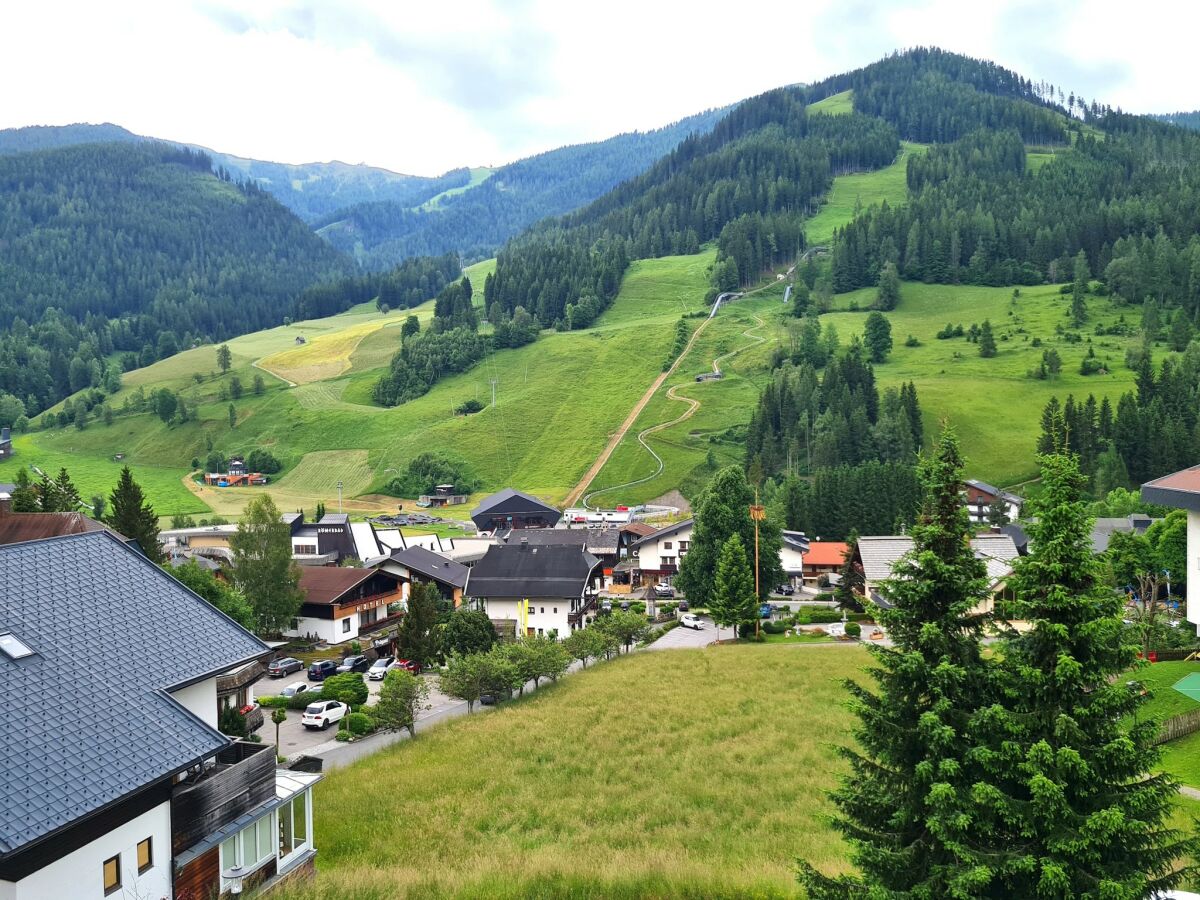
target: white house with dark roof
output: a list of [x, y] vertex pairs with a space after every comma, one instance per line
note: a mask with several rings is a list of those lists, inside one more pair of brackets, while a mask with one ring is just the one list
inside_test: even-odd
[[680, 563], [689, 550], [694, 520], [690, 518], [667, 526], [633, 543], [632, 550], [637, 557], [637, 565], [633, 583], [638, 584], [638, 572], [642, 581], [661, 581], [670, 583], [679, 570]]
[[1142, 499], [1149, 503], [1186, 510], [1187, 517], [1187, 532], [1186, 545], [1187, 573], [1180, 573], [1187, 584], [1186, 618], [1198, 628], [1196, 633], [1200, 634], [1200, 466], [1196, 466], [1158, 478], [1143, 485], [1141, 491]]
[[1017, 495], [976, 479], [963, 481], [963, 496], [970, 520], [974, 524], [983, 524], [988, 522], [989, 510], [992, 504], [999, 501], [1009, 521], [1018, 521], [1025, 500]]
[[[219, 680], [270, 653], [262, 642], [106, 530], [0, 545], [0, 683], [5, 687], [5, 739], [0, 746], [0, 899], [214, 897], [235, 883], [221, 872], [265, 887], [310, 870], [313, 858], [311, 788], [320, 775], [276, 769], [274, 746], [230, 739], [217, 730]], [[89, 671], [106, 673], [104, 694], [60, 689], [63, 659], [85, 661]]]
[[599, 560], [578, 545], [532, 545], [528, 543], [497, 544], [489, 548], [486, 555], [468, 571], [465, 593], [479, 608], [486, 612], [498, 629], [521, 635], [544, 635], [555, 633], [561, 638], [573, 630], [590, 624], [596, 613], [596, 594]]

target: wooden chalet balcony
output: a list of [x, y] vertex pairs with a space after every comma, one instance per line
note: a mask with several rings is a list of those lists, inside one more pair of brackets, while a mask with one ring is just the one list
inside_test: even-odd
[[583, 619], [588, 613], [596, 608], [598, 601], [598, 595], [594, 594], [589, 594], [584, 598], [584, 602], [582, 606], [574, 612], [568, 615], [568, 623], [572, 626], [577, 626], [582, 624]]
[[218, 753], [215, 764], [200, 776], [177, 784], [171, 798], [172, 854], [178, 855], [218, 829], [247, 812], [274, 798], [276, 761], [274, 745], [237, 741]]

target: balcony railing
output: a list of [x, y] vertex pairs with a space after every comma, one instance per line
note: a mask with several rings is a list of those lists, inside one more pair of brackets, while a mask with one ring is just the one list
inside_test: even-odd
[[273, 745], [237, 741], [218, 753], [215, 764], [199, 775], [176, 785], [171, 799], [172, 849], [174, 855], [178, 855], [213, 832], [275, 796], [275, 749]]
[[580, 625], [583, 619], [590, 611], [595, 609], [597, 605], [597, 595], [591, 594], [586, 597], [582, 606], [577, 610], [569, 614], [568, 619], [569, 625], [576, 626]]

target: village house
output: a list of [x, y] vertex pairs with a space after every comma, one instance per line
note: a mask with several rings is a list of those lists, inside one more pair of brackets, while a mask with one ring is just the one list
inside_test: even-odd
[[462, 603], [468, 572], [467, 566], [436, 552], [416, 545], [404, 549], [394, 551], [378, 565], [379, 570], [393, 575], [401, 580], [401, 599], [406, 604], [411, 591], [412, 584], [431, 583], [437, 586], [442, 596], [458, 607]]
[[562, 515], [559, 510], [526, 493], [511, 488], [507, 488], [485, 498], [472, 510], [471, 518], [480, 533], [499, 533], [514, 529], [539, 528], [552, 528], [558, 523]]
[[1151, 481], [1143, 485], [1141, 491], [1142, 499], [1148, 503], [1185, 510], [1187, 515], [1186, 555], [1187, 563], [1187, 573], [1180, 573], [1187, 584], [1186, 618], [1198, 628], [1196, 633], [1200, 634], [1200, 466], [1194, 466]]
[[967, 509], [970, 520], [973, 524], [989, 524], [989, 510], [993, 503], [999, 501], [1008, 521], [1015, 522], [1020, 518], [1024, 500], [1019, 496], [979, 480], [965, 480], [963, 484], [964, 503]]
[[844, 561], [848, 546], [845, 542], [811, 540], [808, 545], [808, 550], [804, 558], [803, 582], [808, 586], [819, 586], [822, 579], [839, 573]]
[[786, 584], [794, 588], [801, 586], [803, 581], [805, 558], [809, 550], [810, 542], [803, 532], [784, 529], [781, 533], [780, 561], [786, 580]]
[[[351, 523], [347, 513], [327, 513], [318, 522], [307, 522], [302, 512], [281, 513], [281, 520], [289, 526], [293, 559], [301, 566], [336, 566], [348, 559], [355, 559], [367, 564], [386, 556], [390, 551], [379, 540], [370, 523]], [[203, 557], [222, 563], [232, 560], [230, 540], [237, 531], [237, 524], [226, 524], [164, 530], [159, 535], [160, 544], [168, 557]]]
[[[882, 608], [889, 608], [890, 604], [882, 587], [883, 583], [893, 577], [893, 569], [897, 562], [915, 546], [912, 538], [904, 536], [865, 536], [858, 539], [855, 562], [862, 568], [865, 596], [869, 601]], [[1005, 593], [1008, 578], [1012, 575], [1013, 565], [1019, 554], [1011, 536], [1003, 533], [979, 534], [971, 539], [970, 544], [977, 558], [985, 563], [989, 597], [974, 612], [989, 613], [993, 611], [995, 601]]]
[[1098, 554], [1106, 552], [1113, 535], [1117, 533], [1144, 534], [1156, 520], [1145, 514], [1136, 513], [1123, 517], [1102, 517], [1094, 519], [1091, 537], [1092, 549], [1093, 553]]
[[512, 532], [501, 539], [501, 543], [514, 544], [525, 542], [532, 546], [569, 545], [579, 547], [597, 558], [601, 562], [597, 571], [601, 577], [601, 587], [606, 588], [611, 584], [615, 568], [622, 559], [627, 558], [634, 540], [634, 534], [619, 527], [589, 527], [542, 529], [528, 529]]
[[[107, 529], [0, 545], [0, 683], [4, 683], [6, 738], [0, 748], [0, 893], [5, 900], [125, 897], [215, 897], [242, 885], [264, 889], [311, 871], [314, 854], [311, 789], [321, 775], [276, 769], [274, 746], [231, 739], [218, 731], [221, 683], [250, 682], [271, 650]], [[120, 686], [120, 700], [105, 702], [94, 692], [61, 689], [62, 660], [86, 660], [89, 670]]]
[[571, 631], [591, 623], [596, 613], [596, 594], [599, 560], [578, 545], [555, 544], [542, 546], [522, 543], [492, 545], [482, 560], [469, 570], [465, 593], [476, 606], [486, 612], [501, 633], [511, 635], [556, 635], [563, 638]]
[[632, 550], [637, 558], [632, 581], [634, 587], [659, 582], [670, 583], [679, 570], [679, 565], [689, 548], [694, 521], [690, 518], [660, 529], [633, 543]]
[[[400, 580], [396, 575], [379, 569], [339, 567], [301, 567], [299, 587], [305, 596], [298, 615], [292, 626], [283, 632], [288, 636], [311, 637], [333, 645], [352, 641], [364, 634], [379, 630], [398, 613], [401, 600]], [[388, 611], [391, 604], [396, 604], [396, 609]]]

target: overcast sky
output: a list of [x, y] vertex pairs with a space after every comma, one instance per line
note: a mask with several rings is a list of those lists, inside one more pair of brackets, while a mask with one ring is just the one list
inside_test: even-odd
[[587, 4], [549, 0], [144, 0], [60, 2], [53, 0], [16, 0], [0, 12], [0, 127], [111, 121], [141, 134], [200, 144], [226, 153], [294, 163], [337, 159], [430, 176], [460, 165], [499, 164], [553, 147], [656, 126], [784, 84], [809, 81], [865, 64], [896, 48], [930, 44], [995, 60], [1030, 77], [1136, 112], [1200, 108], [1200, 79], [1194, 78], [1198, 11], [1192, 2], [1024, 2], [1020, 0], [915, 0], [911, 2], [742, 0], [721, 3], [618, 0]]

